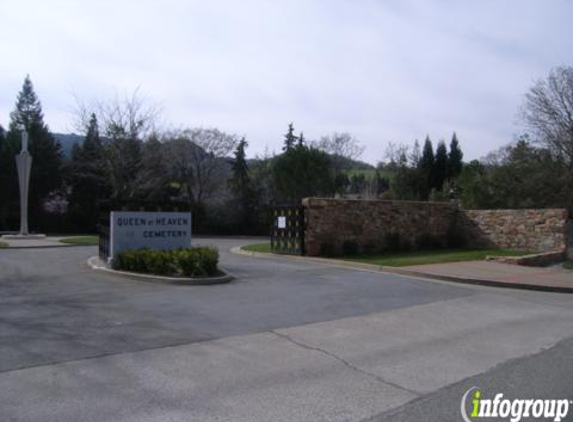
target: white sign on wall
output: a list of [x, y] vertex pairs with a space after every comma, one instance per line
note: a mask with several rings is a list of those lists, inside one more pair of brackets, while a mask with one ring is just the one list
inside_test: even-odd
[[187, 248], [191, 246], [191, 212], [148, 212], [114, 211], [110, 215], [110, 258], [114, 258], [118, 253], [124, 250], [146, 248], [167, 250], [165, 249]]
[[277, 225], [279, 229], [286, 229], [286, 217], [284, 216], [279, 216], [277, 221]]

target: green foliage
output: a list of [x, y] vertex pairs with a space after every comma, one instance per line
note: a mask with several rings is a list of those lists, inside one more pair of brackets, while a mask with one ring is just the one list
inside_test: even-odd
[[421, 199], [426, 200], [432, 187], [435, 187], [435, 172], [434, 168], [435, 164], [435, 158], [432, 143], [428, 135], [424, 143], [423, 151], [422, 156], [419, 167], [421, 171], [420, 175], [422, 182], [422, 189], [420, 193]]
[[450, 145], [450, 149], [448, 154], [447, 173], [447, 179], [451, 181], [456, 179], [461, 173], [463, 164], [463, 154], [459, 145], [459, 142], [457, 138], [457, 135], [454, 131]]
[[345, 260], [383, 266], [402, 267], [406, 266], [456, 262], [479, 260], [484, 260], [488, 255], [505, 256], [520, 256], [528, 254], [528, 251], [508, 249], [480, 249], [476, 250], [460, 249], [443, 249], [441, 250], [435, 250], [408, 252], [404, 252], [388, 254], [387, 253], [373, 256], [360, 256], [343, 257]]
[[287, 150], [275, 159], [273, 167], [273, 182], [280, 200], [298, 202], [303, 198], [313, 196], [331, 196], [335, 190], [335, 177], [328, 154], [312, 147], [302, 146], [297, 146]]
[[94, 232], [98, 222], [99, 214], [98, 203], [109, 196], [111, 189], [108, 179], [104, 148], [100, 139], [97, 118], [92, 113], [86, 132], [85, 140], [81, 146], [74, 144], [70, 163], [67, 170], [67, 183], [70, 188], [69, 201], [69, 211], [71, 219], [79, 231]]
[[287, 134], [285, 134], [285, 138], [284, 142], [283, 151], [287, 151], [295, 147], [296, 145], [297, 138], [294, 134], [294, 128], [293, 123], [290, 123], [289, 125]]
[[8, 246], [9, 245], [5, 242], [0, 241], [0, 249], [3, 248], [7, 248]]
[[62, 153], [60, 144], [53, 137], [43, 119], [42, 106], [34, 90], [31, 80], [28, 75], [17, 98], [15, 109], [10, 115], [10, 127], [5, 140], [1, 141], [4, 145], [1, 149], [0, 167], [5, 167], [1, 174], [3, 193], [3, 200], [0, 205], [0, 214], [7, 219], [13, 214], [18, 214], [18, 201], [17, 174], [14, 156], [21, 150], [21, 128], [23, 127], [27, 130], [29, 137], [29, 151], [34, 160], [30, 177], [29, 205], [30, 223], [34, 225], [41, 221], [41, 216], [46, 214], [43, 208], [44, 203], [48, 196], [62, 186]]
[[432, 188], [441, 191], [444, 183], [446, 181], [447, 177], [448, 156], [446, 147], [444, 142], [440, 141], [437, 146], [433, 171], [434, 176], [433, 180], [433, 184]]
[[547, 149], [534, 147], [529, 141], [527, 137], [521, 137], [516, 143], [502, 149], [496, 154], [491, 156], [488, 164], [484, 164], [474, 161], [464, 166], [458, 183], [463, 207], [468, 208], [520, 208], [543, 207], [565, 207], [573, 205], [573, 180], [566, 164], [554, 157]]
[[203, 277], [216, 275], [218, 271], [217, 267], [219, 256], [218, 252], [215, 248], [209, 247], [195, 247], [186, 249], [164, 250], [142, 249], [124, 251], [118, 254], [114, 262], [114, 268], [118, 270], [141, 273], [168, 276]]
[[263, 243], [261, 244], [254, 244], [242, 246], [241, 249], [246, 251], [262, 253], [271, 253], [271, 247], [270, 243]]

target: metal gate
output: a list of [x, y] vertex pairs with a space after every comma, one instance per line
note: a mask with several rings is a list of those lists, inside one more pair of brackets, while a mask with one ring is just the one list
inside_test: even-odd
[[286, 205], [284, 206], [277, 206], [271, 207], [271, 214], [272, 218], [271, 229], [271, 251], [277, 253], [296, 255], [305, 255], [305, 218], [304, 207], [300, 205]]

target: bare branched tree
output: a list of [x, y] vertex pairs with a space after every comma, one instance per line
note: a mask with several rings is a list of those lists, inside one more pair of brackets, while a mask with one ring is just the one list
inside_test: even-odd
[[159, 107], [152, 103], [136, 90], [130, 95], [125, 95], [122, 99], [117, 95], [113, 101], [97, 101], [86, 103], [76, 99], [75, 123], [76, 129], [83, 133], [85, 133], [92, 115], [96, 116], [103, 136], [102, 141], [105, 151], [106, 165], [112, 188], [112, 198], [121, 200], [132, 199], [137, 195], [138, 185], [137, 180], [142, 161], [142, 144], [154, 133], [160, 113]]
[[205, 200], [209, 199], [222, 187], [226, 185], [226, 178], [229, 167], [227, 159], [239, 140], [237, 136], [222, 132], [217, 129], [200, 129], [189, 129], [173, 133], [167, 136], [165, 144], [167, 157], [172, 173], [172, 179], [178, 182], [191, 204], [203, 204]]
[[526, 94], [521, 116], [524, 121], [537, 136], [537, 140], [547, 147], [559, 158], [573, 169], [573, 67], [558, 67], [553, 69], [545, 80], [539, 80]]
[[341, 157], [353, 160], [357, 159], [362, 155], [364, 148], [357, 139], [347, 132], [336, 132], [329, 136], [324, 136], [317, 142], [312, 145], [336, 157]]

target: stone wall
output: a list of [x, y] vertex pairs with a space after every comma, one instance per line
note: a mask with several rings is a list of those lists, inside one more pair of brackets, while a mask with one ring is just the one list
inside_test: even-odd
[[[303, 202], [306, 217], [305, 246], [306, 252], [309, 256], [342, 254], [350, 251], [367, 253], [401, 248], [414, 249], [421, 247], [455, 246], [454, 242], [463, 242], [468, 247], [483, 247], [525, 249], [533, 252], [568, 251], [569, 255], [573, 255], [573, 234], [568, 236], [568, 228], [573, 233], [573, 228], [567, 209], [480, 210], [459, 210], [457, 204], [407, 201], [358, 200], [340, 199], [305, 198]], [[571, 244], [568, 249], [568, 240]]]
[[564, 209], [523, 209], [521, 210], [469, 210], [461, 211], [458, 215], [458, 231], [464, 235], [469, 247], [491, 247], [525, 249], [537, 252], [562, 251], [567, 250], [567, 229], [568, 211]]
[[307, 255], [313, 256], [334, 254], [340, 254], [346, 249], [356, 248], [357, 252], [372, 252], [387, 249], [395, 249], [397, 243], [406, 248], [415, 247], [421, 244], [435, 243], [446, 244], [448, 235], [456, 228], [457, 205], [448, 203], [396, 201], [307, 198], [302, 201], [305, 208], [306, 220], [305, 246]]

